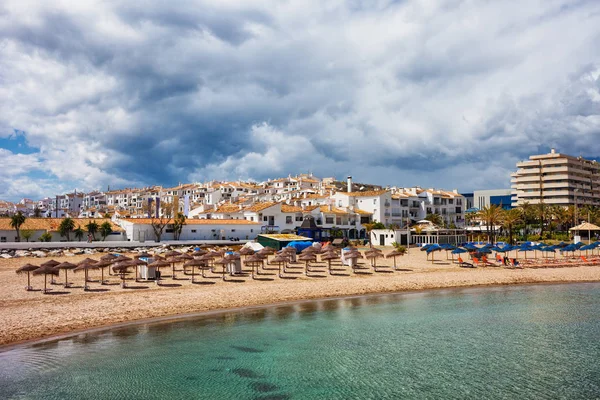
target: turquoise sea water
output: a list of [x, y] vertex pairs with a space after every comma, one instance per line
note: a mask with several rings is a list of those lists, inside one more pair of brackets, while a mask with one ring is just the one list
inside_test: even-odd
[[400, 398], [455, 399], [505, 398], [510, 399], [600, 398], [600, 284], [569, 284], [447, 290], [320, 301], [164, 323], [146, 324], [88, 334], [42, 344], [18, 347], [0, 353], [0, 398], [89, 399], [164, 399], [168, 398], [237, 399], [392, 399]]

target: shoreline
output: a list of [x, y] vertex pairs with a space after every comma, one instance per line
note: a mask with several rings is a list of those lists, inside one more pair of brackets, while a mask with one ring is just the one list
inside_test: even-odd
[[394, 295], [427, 293], [446, 290], [498, 288], [512, 286], [512, 287], [549, 285], [589, 284], [600, 283], [600, 280], [567, 280], [563, 281], [540, 281], [484, 284], [470, 284], [454, 286], [443, 286], [418, 289], [409, 289], [397, 291], [386, 291], [313, 298], [300, 298], [293, 300], [270, 303], [250, 304], [244, 306], [209, 310], [136, 319], [120, 322], [109, 323], [88, 328], [78, 329], [56, 334], [27, 339], [19, 341], [0, 344], [0, 353], [23, 347], [34, 346], [56, 341], [66, 340], [83, 334], [100, 334], [108, 331], [140, 325], [150, 324], [173, 323], [187, 320], [231, 313], [243, 313], [248, 311], [296, 305], [329, 300], [337, 300]]
[[[391, 273], [378, 273], [369, 275], [329, 276], [322, 279], [308, 278], [300, 274], [293, 279], [282, 279], [272, 275], [269, 282], [247, 279], [242, 283], [215, 281], [208, 285], [193, 284], [188, 280], [166, 280], [164, 286], [143, 282], [132, 284], [141, 288], [120, 289], [118, 278], [110, 276], [111, 286], [92, 285], [96, 292], [82, 291], [83, 273], [69, 273], [69, 279], [75, 286], [64, 290], [61, 286], [52, 286], [58, 293], [51, 295], [25, 291], [26, 276], [14, 274], [17, 268], [26, 262], [39, 263], [39, 259], [0, 260], [0, 352], [16, 346], [75, 336], [87, 332], [113, 329], [129, 325], [177, 320], [221, 313], [240, 312], [254, 308], [264, 308], [309, 301], [420, 292], [434, 290], [519, 285], [600, 282], [600, 266], [572, 266], [561, 268], [535, 268], [511, 269], [490, 267], [482, 268], [460, 268], [449, 260], [427, 261], [423, 252], [415, 253], [398, 259], [398, 271]], [[36, 290], [43, 286], [43, 277], [34, 276], [31, 281]], [[84, 259], [85, 255], [63, 258], [75, 263]], [[91, 279], [99, 278], [99, 271], [90, 271]], [[390, 265], [391, 259], [382, 259], [380, 265]], [[61, 272], [58, 282], [65, 281]]]

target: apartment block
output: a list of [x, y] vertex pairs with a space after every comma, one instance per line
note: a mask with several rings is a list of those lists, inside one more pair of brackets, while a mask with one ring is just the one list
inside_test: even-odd
[[512, 200], [512, 207], [520, 206], [527, 202], [532, 205], [542, 203], [560, 205], [576, 205], [580, 207], [584, 205], [600, 205], [600, 165], [597, 161], [558, 153], [553, 149], [547, 154], [530, 156], [528, 160], [517, 163], [517, 171], [511, 175]]

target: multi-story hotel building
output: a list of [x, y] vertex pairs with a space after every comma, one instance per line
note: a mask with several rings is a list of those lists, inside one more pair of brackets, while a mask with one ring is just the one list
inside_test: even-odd
[[594, 160], [588, 160], [581, 157], [574, 157], [558, 153], [553, 149], [547, 154], [530, 156], [528, 160], [517, 163], [517, 171], [511, 175], [512, 201], [512, 207], [520, 206], [527, 202], [532, 205], [540, 203], [562, 205], [576, 205], [580, 207], [584, 205], [600, 205], [600, 164]]

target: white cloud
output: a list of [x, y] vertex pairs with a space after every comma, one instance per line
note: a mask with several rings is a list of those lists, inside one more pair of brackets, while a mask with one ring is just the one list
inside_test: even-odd
[[204, 179], [251, 177], [258, 179], [309, 170], [322, 175], [350, 175], [379, 183], [436, 185], [466, 189], [506, 186], [515, 162], [533, 152], [544, 151], [553, 146], [566, 153], [600, 155], [600, 99], [600, 2], [594, 1], [571, 2], [567, 0], [477, 1], [321, 1], [185, 2], [174, 8], [157, 1], [148, 4], [62, 1], [47, 3], [7, 0], [0, 15], [0, 137], [15, 129], [25, 130], [29, 145], [41, 149], [37, 159], [56, 182], [71, 181], [84, 188], [141, 184], [169, 184], [189, 178]]

